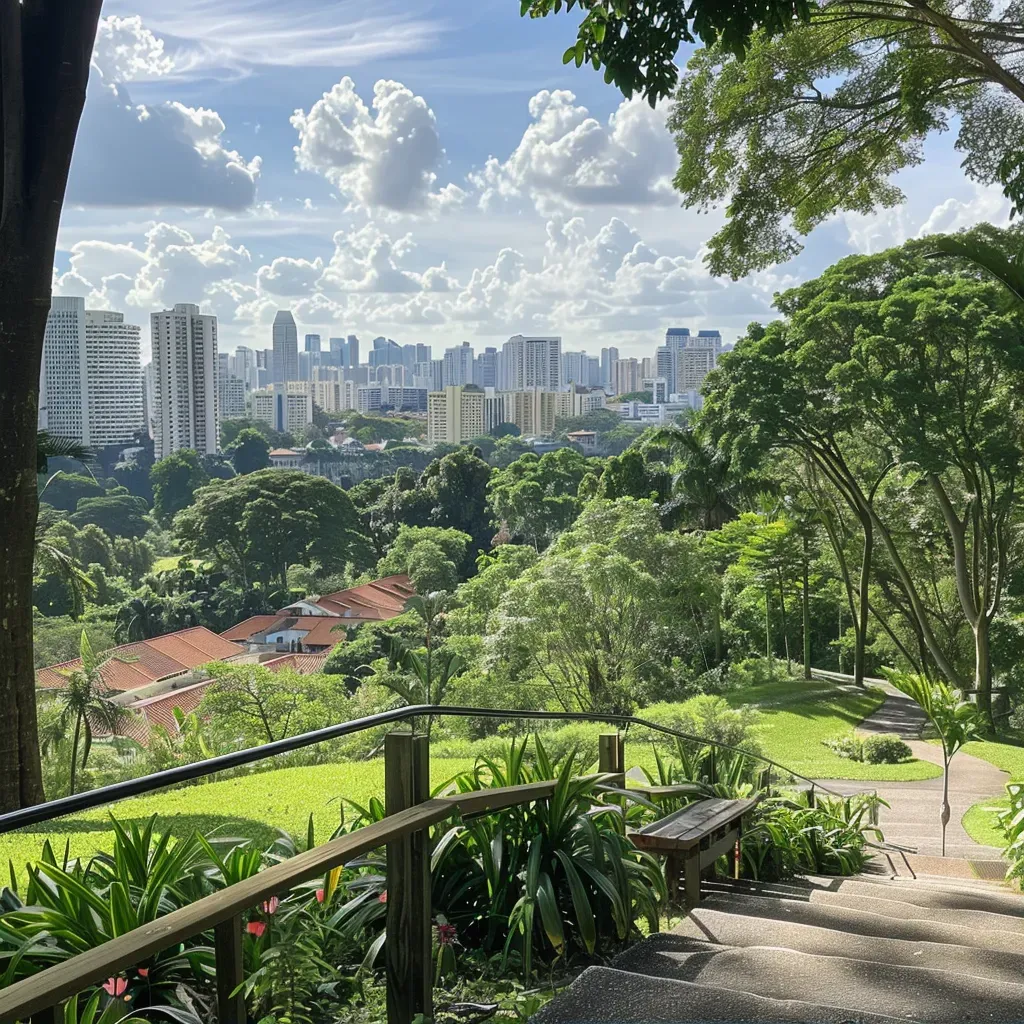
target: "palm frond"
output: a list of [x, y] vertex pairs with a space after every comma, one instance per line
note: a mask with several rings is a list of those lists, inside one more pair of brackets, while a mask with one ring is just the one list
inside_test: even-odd
[[77, 440], [52, 434], [45, 430], [39, 430], [37, 434], [37, 473], [42, 474], [48, 472], [48, 459], [60, 457], [71, 459], [85, 464], [91, 462], [95, 456], [93, 449]]

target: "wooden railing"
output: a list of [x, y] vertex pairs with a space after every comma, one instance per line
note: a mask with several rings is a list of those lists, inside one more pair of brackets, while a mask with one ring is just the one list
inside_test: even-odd
[[[409, 1024], [418, 1015], [432, 1017], [431, 905], [429, 827], [453, 817], [479, 815], [546, 798], [554, 792], [554, 781], [431, 797], [428, 737], [398, 730], [385, 737], [385, 818], [293, 857], [109, 941], [0, 990], [0, 1023], [63, 1024], [63, 1002], [162, 951], [214, 929], [218, 1024], [245, 1024], [243, 949], [243, 914], [270, 898], [380, 847], [387, 847], [387, 933], [394, 938], [384, 945], [388, 1024]], [[219, 770], [257, 761], [262, 748], [267, 756], [370, 727], [397, 722], [424, 714], [549, 719], [578, 719], [640, 725], [658, 732], [736, 752], [765, 764], [763, 786], [771, 789], [772, 769], [783, 767], [764, 757], [629, 716], [578, 715], [426, 706], [400, 709], [282, 741], [154, 775], [0, 816], [0, 833], [127, 796], [162, 788], [175, 781], [203, 777]], [[598, 774], [602, 783], [618, 787], [625, 782], [624, 736], [619, 732], [600, 736]], [[782, 768], [805, 784], [813, 806], [815, 788], [832, 793], [828, 788]], [[660, 797], [689, 787], [654, 787]]]

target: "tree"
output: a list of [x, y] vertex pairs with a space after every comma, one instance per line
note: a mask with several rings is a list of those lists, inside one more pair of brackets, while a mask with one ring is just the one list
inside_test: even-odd
[[[59, 710], [48, 731], [42, 738], [43, 752], [71, 732], [70, 781], [70, 794], [76, 791], [77, 772], [86, 770], [95, 728], [112, 734], [125, 722], [131, 719], [133, 712], [111, 700], [113, 693], [103, 680], [102, 671], [107, 662], [99, 662], [94, 653], [86, 632], [82, 629], [80, 647], [81, 668], [66, 673], [67, 684], [61, 688], [40, 690], [40, 694], [53, 701]], [[79, 749], [82, 761], [79, 765]]]
[[32, 648], [32, 599], [34, 544], [38, 503], [36, 478], [37, 468], [38, 391], [44, 332], [50, 305], [56, 239], [74, 141], [85, 97], [91, 55], [102, 0], [65, 4], [55, 0], [26, 0], [0, 4], [0, 132], [4, 157], [0, 169], [0, 401], [0, 523], [4, 523], [0, 551], [0, 708], [0, 812], [43, 800], [43, 791], [38, 742]]
[[953, 757], [965, 743], [979, 736], [985, 722], [975, 705], [964, 699], [962, 693], [943, 682], [935, 682], [917, 674], [883, 669], [884, 676], [895, 688], [908, 696], [918, 704], [936, 732], [941, 743], [943, 759], [943, 791], [940, 818], [942, 834], [942, 856], [945, 857], [945, 843], [946, 827], [950, 818], [950, 808], [948, 798], [949, 766]]
[[491, 436], [495, 438], [510, 437], [518, 437], [522, 434], [520, 428], [514, 423], [504, 421], [495, 425], [490, 432]]
[[174, 452], [154, 464], [150, 474], [154, 493], [153, 514], [162, 526], [169, 528], [176, 514], [191, 504], [196, 490], [209, 482], [209, 473], [203, 465], [198, 452], [190, 449], [183, 449]]
[[421, 541], [411, 549], [407, 563], [407, 571], [413, 588], [420, 594], [452, 591], [457, 587], [459, 574], [457, 565], [447, 558], [441, 547], [432, 541]]
[[150, 508], [143, 498], [128, 494], [117, 494], [102, 497], [82, 498], [78, 501], [77, 511], [69, 517], [69, 522], [79, 528], [91, 525], [99, 527], [111, 537], [134, 539], [140, 538], [148, 531], [150, 524], [146, 518]]
[[55, 508], [73, 513], [77, 508], [79, 501], [85, 498], [97, 498], [105, 495], [105, 489], [95, 478], [89, 475], [59, 471], [52, 475], [40, 492], [40, 499]]
[[526, 0], [521, 5], [522, 14], [535, 18], [576, 9], [583, 15], [575, 44], [564, 52], [563, 63], [590, 64], [596, 69], [605, 68], [605, 81], [613, 83], [629, 97], [638, 92], [653, 104], [672, 90], [678, 74], [674, 61], [681, 44], [700, 40], [709, 45], [720, 44], [725, 51], [742, 54], [751, 35], [759, 29], [771, 34], [785, 31], [797, 19], [808, 19], [812, 5], [801, 0], [753, 0], [726, 5], [715, 0], [695, 0], [689, 4], [676, 0], [652, 0], [643, 4], [618, 0]]
[[173, 526], [182, 551], [209, 560], [245, 589], [257, 581], [265, 585], [287, 586], [287, 571], [289, 564], [318, 565], [326, 573], [343, 570], [349, 561], [366, 565], [368, 546], [359, 532], [358, 516], [346, 492], [329, 481], [297, 471], [267, 469], [221, 481], [215, 481], [196, 491], [194, 503], [176, 515]]
[[453, 566], [458, 567], [460, 577], [463, 576], [472, 541], [468, 534], [451, 528], [401, 526], [386, 555], [377, 563], [376, 573], [379, 577], [409, 573], [416, 552], [432, 552], [435, 547], [442, 558]]
[[904, 195], [890, 180], [895, 171], [922, 162], [925, 136], [958, 124], [957, 149], [965, 154], [964, 169], [979, 184], [1000, 183], [1018, 212], [1024, 209], [1024, 27], [1017, 4], [893, 0], [884, 4], [859, 0], [828, 0], [812, 8], [810, 21], [782, 35], [758, 31], [742, 55], [713, 45], [697, 51], [687, 65], [669, 121], [681, 154], [675, 184], [687, 206], [703, 209], [727, 204], [726, 225], [709, 241], [708, 264], [713, 273], [738, 276], [793, 257], [801, 248], [798, 238], [840, 211], [865, 212], [902, 203]]
[[259, 432], [251, 428], [246, 428], [241, 431], [228, 449], [235, 471], [239, 475], [244, 475], [258, 470], [267, 468], [270, 464], [269, 456], [270, 446], [265, 437]]
[[463, 531], [471, 537], [474, 551], [490, 548], [490, 517], [487, 507], [486, 488], [492, 472], [490, 467], [475, 451], [468, 448], [459, 449], [429, 464], [423, 474], [418, 485], [430, 503], [429, 523]]

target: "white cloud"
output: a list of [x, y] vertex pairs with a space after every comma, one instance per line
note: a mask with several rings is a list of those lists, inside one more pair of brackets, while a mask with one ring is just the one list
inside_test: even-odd
[[321, 276], [323, 271], [323, 261], [319, 257], [312, 261], [279, 256], [269, 265], [262, 266], [257, 273], [257, 280], [260, 291], [283, 296], [299, 296], [308, 294]]
[[423, 98], [415, 95], [399, 82], [380, 80], [375, 85], [371, 111], [355, 91], [355, 83], [347, 75], [307, 111], [296, 110], [290, 121], [300, 137], [294, 151], [299, 168], [319, 174], [341, 190], [358, 207], [396, 211], [417, 211], [426, 208], [443, 154], [434, 115]]
[[1006, 226], [1010, 219], [1010, 203], [997, 185], [982, 186], [972, 182], [974, 195], [966, 201], [954, 198], [947, 199], [933, 209], [918, 231], [917, 236], [939, 233], [952, 233], [982, 222], [988, 222], [998, 226]]
[[560, 208], [615, 204], [624, 208], [676, 202], [670, 184], [676, 161], [675, 147], [666, 127], [664, 109], [653, 110], [639, 98], [622, 102], [605, 124], [592, 116], [586, 107], [577, 104], [573, 92], [542, 90], [528, 102], [532, 120], [512, 154], [503, 162], [491, 156], [481, 171], [471, 174], [470, 181], [480, 194], [480, 204], [486, 209], [527, 198], [543, 213]]
[[171, 73], [174, 68], [174, 60], [165, 53], [165, 42], [143, 25], [141, 17], [136, 15], [129, 17], [108, 16], [100, 20], [95, 41], [92, 62], [107, 80], [122, 82], [163, 76]]
[[393, 242], [390, 236], [368, 224], [355, 232], [338, 231], [334, 237], [335, 250], [319, 282], [319, 289], [326, 293], [351, 292], [396, 294], [425, 291], [447, 292], [456, 284], [444, 265], [427, 268], [422, 274], [401, 268], [399, 264], [413, 249], [411, 235], [405, 235]]

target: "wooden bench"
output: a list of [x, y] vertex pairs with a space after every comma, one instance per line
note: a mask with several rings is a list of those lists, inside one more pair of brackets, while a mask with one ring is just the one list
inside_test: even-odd
[[759, 803], [760, 797], [739, 800], [711, 799], [698, 801], [629, 835], [631, 840], [637, 848], [666, 855], [666, 876], [670, 900], [678, 896], [680, 874], [684, 880], [684, 903], [689, 910], [699, 902], [701, 873], [712, 867], [718, 858], [737, 848], [743, 832], [743, 818]]

